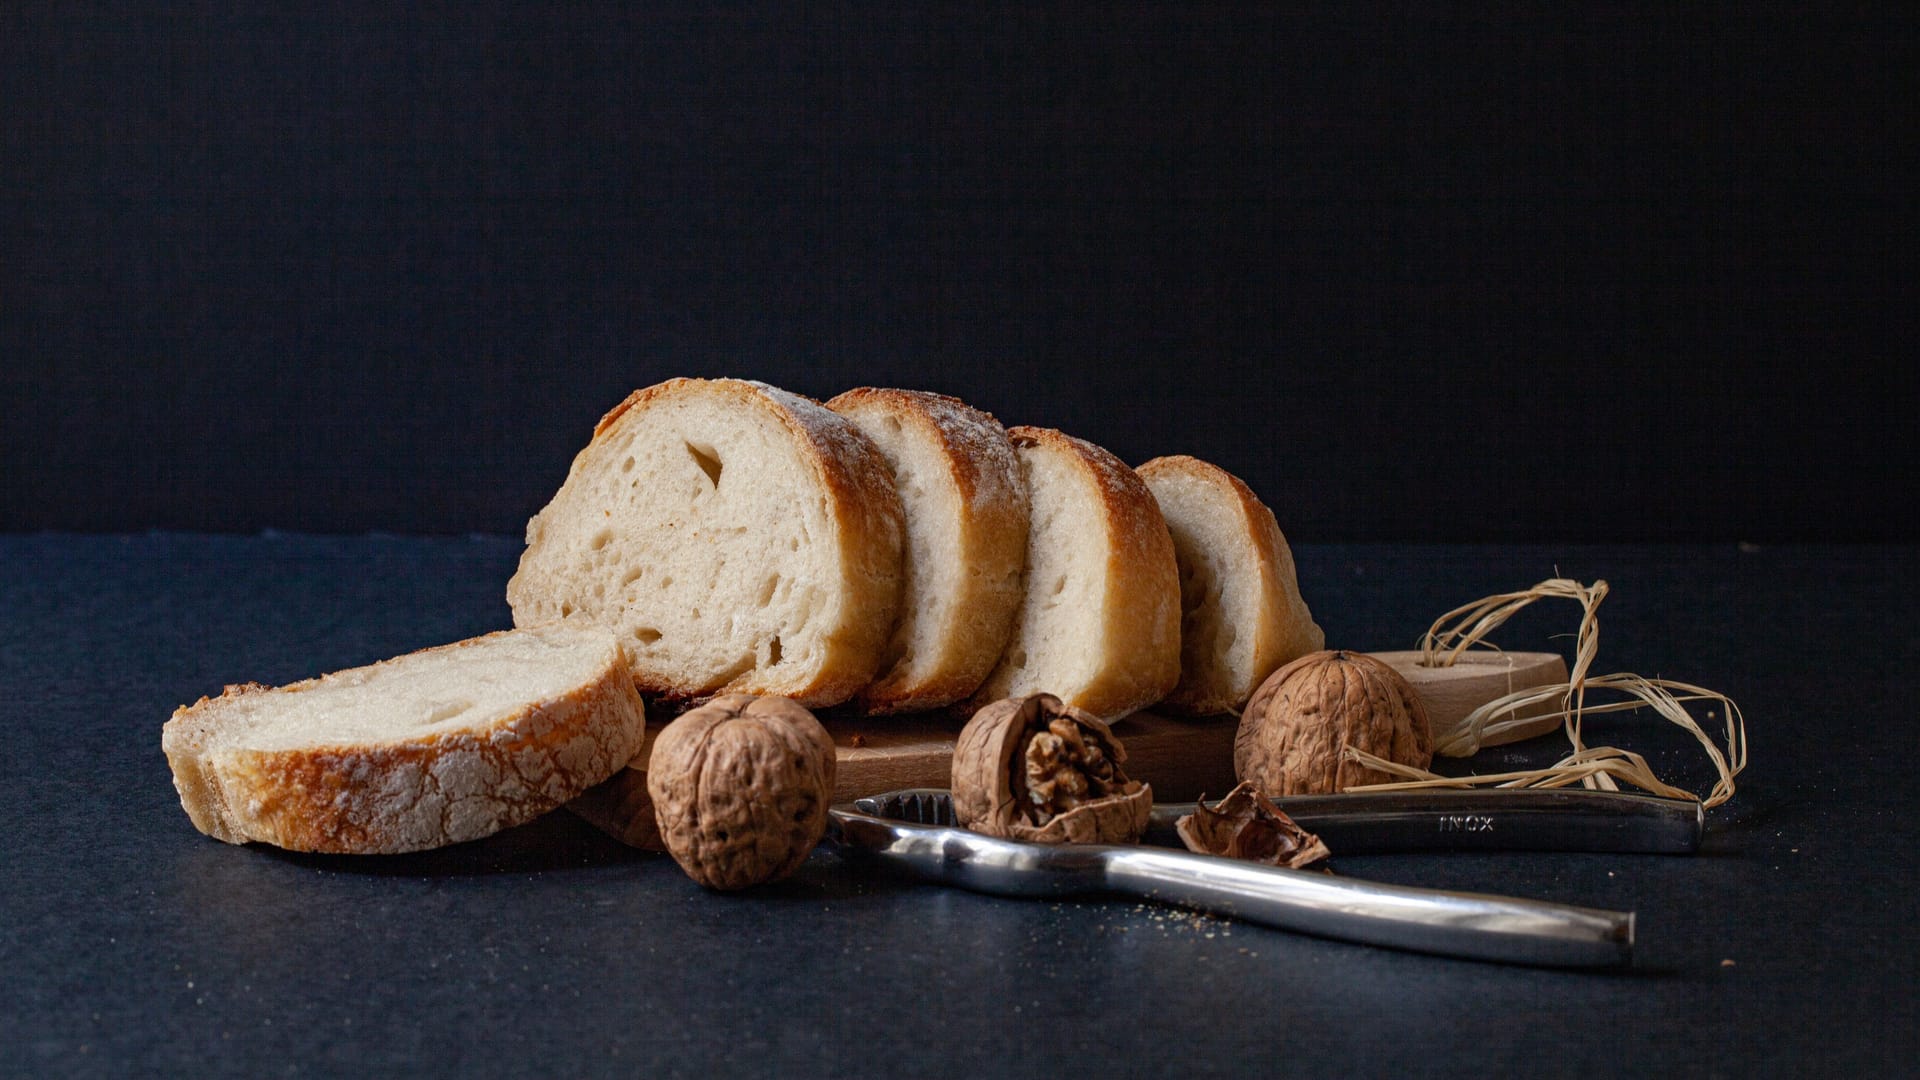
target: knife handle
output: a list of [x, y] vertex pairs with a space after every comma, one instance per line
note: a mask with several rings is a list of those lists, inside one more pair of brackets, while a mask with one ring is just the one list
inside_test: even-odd
[[1283, 929], [1339, 939], [1484, 960], [1562, 967], [1624, 967], [1631, 963], [1634, 940], [1634, 914], [1499, 896], [1381, 884], [1304, 871], [1282, 869], [1235, 860], [1145, 848], [1102, 847], [1107, 889]]
[[[1705, 824], [1701, 803], [1633, 794], [1579, 790], [1482, 790], [1366, 793], [1296, 796], [1273, 801], [1301, 827], [1320, 836], [1334, 856], [1402, 852], [1510, 851], [1623, 852], [1685, 854], [1697, 851]], [[1174, 821], [1192, 810], [1192, 803], [1155, 806], [1146, 839], [1148, 843], [1181, 848]]]

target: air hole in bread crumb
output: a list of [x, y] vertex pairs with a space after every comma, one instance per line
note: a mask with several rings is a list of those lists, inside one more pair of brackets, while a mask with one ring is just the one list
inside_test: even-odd
[[660, 581], [658, 587], [662, 589], [668, 588], [673, 584], [674, 580], [673, 575], [665, 575]]
[[613, 529], [602, 529], [595, 534], [590, 543], [591, 549], [597, 551], [605, 547], [613, 538]]
[[781, 638], [777, 635], [769, 642], [768, 661], [768, 666], [777, 665], [782, 661], [783, 650]]
[[639, 580], [645, 573], [645, 568], [635, 568], [628, 571], [622, 578], [620, 582], [620, 586], [628, 586]]
[[560, 606], [560, 614], [563, 619], [572, 615], [574, 610], [573, 606], [569, 603], [562, 603]]
[[638, 627], [633, 632], [634, 638], [643, 644], [650, 645], [661, 639], [662, 633], [656, 629], [649, 627]]
[[1063, 593], [1067, 578], [1063, 575], [1055, 579], [1051, 587], [1050, 594], [1056, 596]]
[[780, 575], [771, 575], [763, 581], [756, 599], [756, 606], [763, 609], [769, 606], [781, 580]]
[[1025, 667], [1027, 663], [1027, 654], [1024, 648], [1017, 648], [1008, 654], [1007, 659], [1008, 663], [1016, 669]]
[[621, 468], [622, 473], [631, 472], [637, 462], [634, 457], [628, 456], [623, 462]]
[[699, 447], [690, 442], [684, 444], [688, 452], [709, 480], [711, 485], [716, 488], [720, 480], [723, 467], [722, 463], [711, 447]]

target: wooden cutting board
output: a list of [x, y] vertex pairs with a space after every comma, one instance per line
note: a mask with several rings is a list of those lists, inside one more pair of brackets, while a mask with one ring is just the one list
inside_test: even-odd
[[[828, 722], [837, 745], [835, 803], [902, 788], [948, 786], [953, 748], [964, 718], [898, 717]], [[1115, 722], [1111, 728], [1127, 750], [1127, 775], [1152, 785], [1156, 801], [1175, 802], [1224, 795], [1233, 785], [1232, 746], [1239, 719], [1230, 715], [1188, 720], [1141, 712]], [[617, 839], [647, 850], [663, 850], [647, 795], [644, 769], [652, 738], [661, 725], [650, 725], [648, 743], [623, 772], [568, 804], [575, 813]]]

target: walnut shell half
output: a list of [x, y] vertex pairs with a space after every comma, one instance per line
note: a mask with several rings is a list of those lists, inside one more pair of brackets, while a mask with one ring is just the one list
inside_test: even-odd
[[1281, 867], [1299, 868], [1328, 857], [1330, 851], [1318, 836], [1306, 831], [1250, 784], [1242, 782], [1212, 808], [1198, 801], [1194, 813], [1176, 819], [1176, 832], [1189, 850], [1199, 853], [1250, 860]]
[[1333, 650], [1312, 653], [1276, 670], [1260, 685], [1244, 710], [1233, 751], [1236, 777], [1270, 796], [1329, 793], [1364, 784], [1389, 782], [1399, 778], [1346, 761], [1344, 750], [1350, 745], [1392, 762], [1424, 769], [1431, 764], [1433, 744], [1426, 707], [1405, 679], [1384, 662], [1363, 653]]
[[691, 878], [710, 889], [731, 890], [780, 879], [795, 871], [822, 838], [835, 781], [835, 750], [830, 737], [810, 711], [788, 698], [728, 694], [680, 716], [657, 735], [647, 766], [647, 788], [667, 850]]
[[978, 711], [962, 731], [954, 753], [951, 786], [956, 818], [964, 827], [993, 836], [1042, 843], [1133, 843], [1144, 833], [1151, 809], [1151, 787], [1125, 777], [1125, 750], [1104, 722], [1048, 693], [994, 702]]

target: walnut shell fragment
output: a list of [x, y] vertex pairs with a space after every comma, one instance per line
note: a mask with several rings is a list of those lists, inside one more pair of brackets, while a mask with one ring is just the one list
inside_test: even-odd
[[1425, 769], [1432, 763], [1433, 743], [1426, 707], [1405, 679], [1384, 662], [1363, 653], [1332, 649], [1311, 654], [1275, 670], [1257, 689], [1244, 710], [1234, 745], [1235, 776], [1271, 796], [1330, 793], [1361, 785], [1390, 782], [1400, 778], [1348, 761], [1344, 751], [1350, 746], [1395, 763]]
[[1135, 843], [1145, 831], [1152, 806], [1151, 786], [1129, 779], [1124, 772], [1125, 750], [1104, 722], [1048, 693], [997, 701], [979, 710], [960, 734], [953, 758], [951, 786], [955, 817], [965, 828], [1003, 838], [1042, 843]]
[[835, 752], [830, 736], [808, 710], [788, 698], [728, 693], [679, 717], [657, 735], [647, 766], [647, 788], [667, 850], [692, 879], [712, 889], [732, 890], [783, 878], [796, 870], [823, 836], [835, 778]]
[[1187, 848], [1193, 852], [1254, 861], [1281, 867], [1300, 868], [1328, 857], [1328, 848], [1318, 836], [1302, 828], [1249, 783], [1241, 783], [1211, 809], [1202, 801], [1196, 804], [1194, 813], [1177, 818], [1176, 831]]

